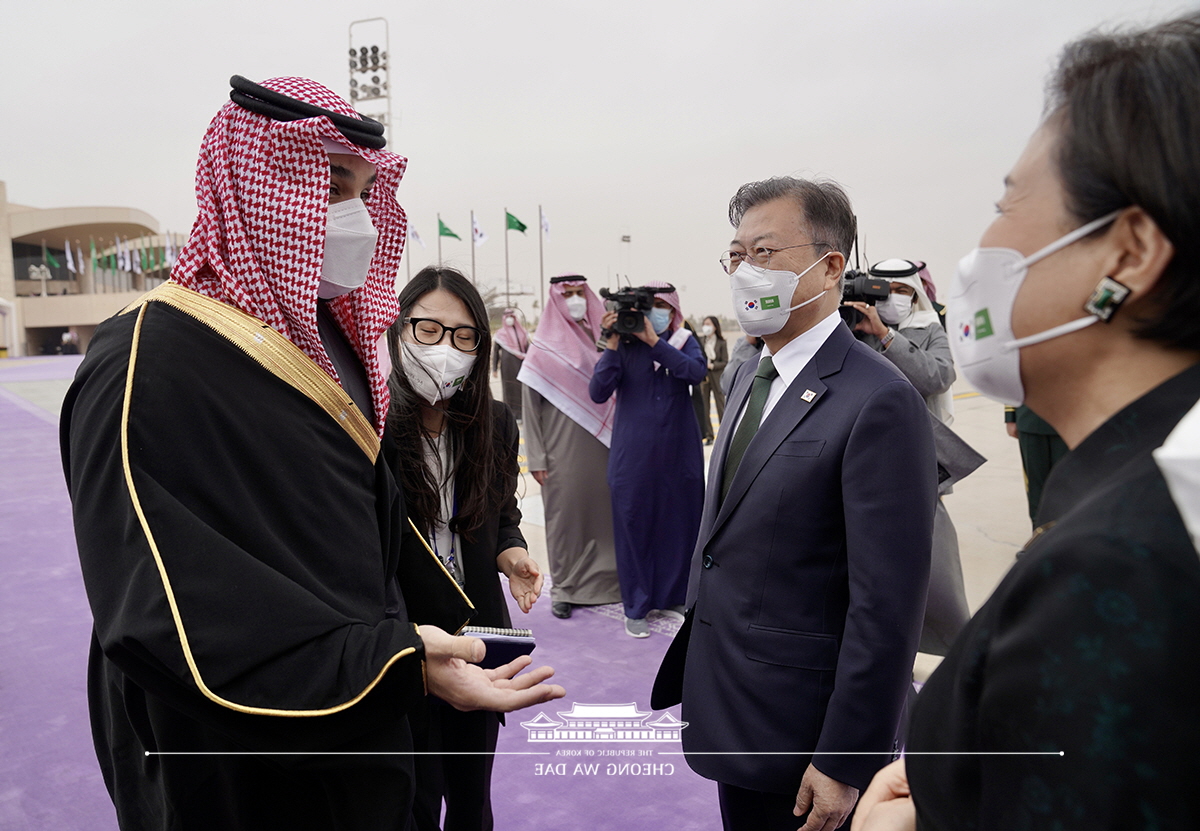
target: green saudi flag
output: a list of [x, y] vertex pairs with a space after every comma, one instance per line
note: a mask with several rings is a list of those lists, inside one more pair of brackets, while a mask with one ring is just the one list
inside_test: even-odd
[[43, 264], [47, 264], [52, 267], [58, 269], [60, 265], [56, 258], [53, 255], [47, 248], [45, 243], [43, 241], [42, 248], [42, 254]]
[[974, 316], [974, 323], [975, 331], [974, 338], [977, 340], [993, 335], [994, 333], [988, 310], [989, 309], [985, 308], [976, 312]]
[[438, 228], [439, 236], [443, 236], [450, 237], [461, 240], [461, 238], [445, 225], [445, 223], [439, 219], [438, 222]]
[[506, 211], [506, 229], [512, 229], [524, 233], [528, 227], [512, 214]]

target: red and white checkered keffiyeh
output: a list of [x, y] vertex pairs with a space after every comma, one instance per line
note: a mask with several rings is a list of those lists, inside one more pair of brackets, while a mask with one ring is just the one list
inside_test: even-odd
[[[289, 339], [335, 380], [339, 378], [320, 340], [317, 322], [317, 297], [324, 252], [329, 199], [330, 161], [321, 139], [331, 139], [376, 166], [376, 180], [366, 205], [379, 237], [364, 286], [330, 302], [330, 308], [366, 368], [372, 391], [377, 429], [382, 435], [390, 398], [377, 344], [399, 313], [394, 284], [406, 236], [406, 217], [394, 194], [408, 162], [395, 153], [356, 146], [343, 137], [326, 116], [284, 122], [251, 112], [230, 101], [213, 117], [203, 142], [196, 177], [198, 218], [172, 272], [173, 281], [262, 320]], [[358, 117], [351, 105], [322, 85], [303, 78], [277, 78], [262, 82], [264, 87], [332, 111]]]

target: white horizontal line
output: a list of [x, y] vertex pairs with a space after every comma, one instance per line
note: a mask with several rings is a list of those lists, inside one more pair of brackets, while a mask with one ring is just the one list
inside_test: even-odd
[[[656, 755], [681, 755], [685, 756], [728, 755], [742, 756], [775, 755], [791, 756], [798, 755], [804, 756], [819, 755], [823, 756], [834, 755], [891, 755], [894, 751], [840, 751], [788, 752], [710, 752], [660, 751]], [[903, 756], [1065, 756], [1065, 751], [945, 751], [904, 751]]]
[[541, 755], [553, 755], [550, 751], [534, 752], [456, 752], [352, 751], [327, 752], [313, 751], [231, 751], [227, 752], [217, 751], [206, 752], [200, 751], [169, 751], [157, 752], [145, 751], [144, 756], [308, 756], [410, 756], [427, 755], [431, 756], [464, 755], [498, 756], [511, 755], [518, 756]]

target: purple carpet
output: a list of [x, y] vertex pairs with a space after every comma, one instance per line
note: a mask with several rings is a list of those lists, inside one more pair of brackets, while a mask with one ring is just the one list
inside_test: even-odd
[[85, 697], [85, 674], [91, 619], [77, 562], [68, 501], [59, 459], [56, 405], [79, 362], [79, 357], [0, 360], [0, 512], [0, 749], [0, 829], [115, 830], [115, 816], [100, 775], [91, 745]]
[[[535, 665], [548, 664], [556, 669], [555, 681], [567, 688], [566, 698], [511, 715], [500, 735], [498, 752], [543, 753], [548, 755], [502, 757], [496, 763], [493, 787], [497, 828], [550, 829], [579, 828], [644, 830], [721, 828], [715, 784], [694, 774], [679, 755], [680, 741], [530, 740], [530, 731], [520, 725], [545, 714], [546, 719], [570, 727], [562, 715], [585, 705], [635, 705], [638, 716], [626, 720], [652, 726], [663, 714], [650, 711], [649, 700], [653, 678], [676, 624], [650, 617], [651, 637], [639, 641], [624, 634], [620, 605], [577, 610], [569, 621], [552, 617], [546, 592], [526, 617], [510, 603], [514, 626], [533, 628], [536, 636]], [[679, 708], [669, 711], [677, 719]]]
[[[57, 407], [80, 359], [72, 356], [0, 360], [0, 626], [0, 828], [13, 831], [114, 831], [116, 819], [95, 762], [86, 712], [85, 671], [91, 621], [79, 572], [57, 441]], [[619, 607], [579, 609], [569, 621], [552, 617], [546, 592], [527, 617], [512, 607], [514, 624], [534, 629], [538, 640], [534, 663], [554, 665], [568, 698], [507, 716], [509, 725], [501, 731], [493, 788], [497, 828], [534, 830], [574, 828], [661, 831], [665, 829], [719, 829], [715, 785], [693, 774], [679, 755], [679, 740], [653, 740], [671, 731], [671, 721], [648, 709], [652, 679], [675, 624], [651, 618], [652, 637], [639, 641], [624, 635]], [[590, 740], [546, 737], [546, 730], [561, 732], [574, 723]], [[540, 741], [522, 723], [538, 720]], [[622, 741], [616, 735], [647, 735], [651, 737]]]

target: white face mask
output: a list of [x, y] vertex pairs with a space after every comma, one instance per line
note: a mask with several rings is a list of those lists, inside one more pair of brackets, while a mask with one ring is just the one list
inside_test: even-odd
[[908, 316], [912, 307], [913, 297], [893, 292], [888, 298], [875, 304], [875, 308], [881, 321], [890, 326], [897, 324]]
[[714, 334], [715, 330], [714, 326], [711, 324], [704, 324], [701, 328], [701, 333], [705, 336], [710, 336]]
[[576, 295], [565, 297], [565, 303], [567, 311], [571, 318], [576, 321], [581, 321], [585, 317], [587, 309], [587, 301], [586, 297]]
[[454, 395], [461, 387], [470, 373], [477, 356], [461, 352], [449, 344], [427, 345], [401, 341], [402, 350], [401, 365], [410, 385], [417, 394], [431, 405]]
[[1084, 308], [1090, 315], [1018, 340], [1013, 334], [1011, 320], [1014, 303], [1030, 266], [1112, 222], [1120, 214], [1119, 210], [1078, 228], [1026, 258], [1017, 250], [1005, 248], [977, 248], [960, 261], [950, 288], [947, 317], [951, 350], [955, 361], [967, 379], [980, 393], [1014, 407], [1023, 403], [1025, 395], [1020, 375], [1019, 348], [1042, 342], [1083, 328], [1110, 314], [1129, 292], [1107, 277], [1101, 284], [1112, 295], [1094, 298]]
[[764, 269], [744, 258], [730, 278], [735, 315], [742, 329], [746, 334], [760, 337], [773, 334], [783, 328], [791, 312], [818, 300], [827, 290], [823, 291], [803, 302], [791, 307], [783, 307], [781, 302], [790, 301], [801, 278], [833, 252], [827, 253], [799, 274], [789, 271]]
[[346, 294], [360, 287], [365, 283], [378, 236], [364, 202], [357, 198], [329, 205], [325, 250], [318, 296], [324, 300]]

